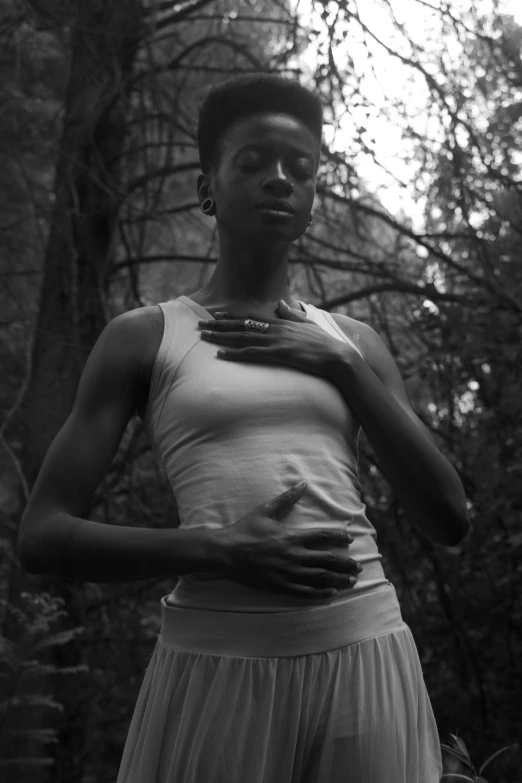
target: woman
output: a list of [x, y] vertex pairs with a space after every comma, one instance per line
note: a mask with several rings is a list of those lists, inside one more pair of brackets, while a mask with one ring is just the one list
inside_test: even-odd
[[[53, 479], [75, 459], [80, 413], [74, 413], [53, 444], [26, 511], [19, 549], [29, 571], [48, 570], [96, 581], [180, 574], [175, 591], [161, 600], [162, 627], [141, 687], [116, 783], [437, 783], [443, 773], [438, 733], [411, 630], [402, 620], [395, 590], [383, 573], [375, 533], [361, 501], [356, 451], [362, 423], [408, 512], [417, 513], [425, 503], [424, 529], [438, 544], [453, 545], [467, 533], [454, 471], [436, 449], [411, 410], [397, 368], [373, 329], [342, 315], [332, 315], [292, 297], [288, 285], [288, 248], [310, 225], [321, 143], [322, 111], [318, 97], [295, 82], [274, 75], [254, 74], [229, 79], [209, 91], [200, 109], [198, 135], [201, 170], [197, 185], [202, 212], [217, 219], [221, 252], [210, 282], [197, 292], [113, 319], [90, 356], [78, 393], [77, 410], [85, 409], [95, 375], [105, 385], [115, 363], [125, 364], [134, 383], [113, 379], [107, 403], [88, 432], [104, 431], [104, 453], [93, 468], [86, 457], [69, 481]], [[136, 398], [145, 427], [176, 493], [181, 523], [176, 531], [125, 529], [97, 525], [78, 518], [116, 449]], [[36, 515], [54, 516], [53, 551], [49, 545], [50, 521], [37, 546]], [[434, 485], [439, 517], [427, 512], [427, 484]], [[403, 448], [414, 452], [413, 466], [396, 468]], [[423, 489], [408, 494], [408, 481]], [[137, 354], [144, 374], [135, 372]]]
[[[308, 490], [284, 517], [287, 528], [311, 529], [319, 523], [352, 533], [351, 557], [364, 567], [354, 588], [349, 582], [357, 572], [345, 569], [328, 583], [339, 588], [337, 597], [326, 599], [284, 589], [284, 585], [264, 584], [248, 571], [183, 575], [172, 595], [162, 601], [162, 630], [141, 690], [117, 783], [152, 780], [245, 783], [437, 783], [442, 773], [438, 735], [411, 632], [402, 620], [394, 588], [384, 576], [373, 530], [360, 499], [355, 452], [358, 429], [347, 405], [329, 377], [338, 346], [361, 343], [359, 323], [346, 318], [342, 327], [325, 313], [293, 298], [288, 286], [288, 248], [309, 226], [320, 153], [322, 116], [319, 98], [295, 83], [274, 76], [253, 75], [230, 79], [209, 92], [200, 112], [198, 136], [202, 173], [198, 178], [198, 195], [203, 213], [217, 218], [220, 257], [209, 283], [199, 291], [161, 305], [166, 327], [152, 381], [146, 424], [177, 494], [182, 523], [190, 528], [202, 524], [217, 529], [304, 478]], [[326, 543], [328, 551], [339, 551], [339, 544]]]

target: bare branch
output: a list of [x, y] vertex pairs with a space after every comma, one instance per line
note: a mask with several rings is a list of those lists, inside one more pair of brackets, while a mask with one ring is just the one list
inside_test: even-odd
[[146, 9], [145, 14], [148, 16], [154, 15], [151, 26], [154, 30], [160, 30], [171, 24], [179, 23], [188, 19], [192, 13], [211, 4], [214, 0], [196, 0], [196, 2], [189, 4], [178, 10], [173, 12], [159, 22], [156, 18], [157, 14], [170, 9], [175, 5], [180, 5], [174, 2], [166, 2], [162, 3], [158, 6]]
[[259, 71], [267, 72], [264, 64], [259, 61], [251, 51], [247, 43], [242, 43], [220, 35], [209, 36], [207, 35], [194, 42], [187, 47], [175, 58], [168, 63], [151, 67], [146, 70], [137, 73], [135, 77], [129, 81], [129, 86], [133, 86], [140, 80], [145, 78], [149, 80], [156, 74], [171, 70], [178, 70], [181, 66], [182, 61], [191, 54], [197, 50], [213, 43], [218, 43], [224, 46], [232, 49], [237, 53], [241, 54]]
[[180, 261], [189, 262], [217, 263], [217, 258], [193, 255], [187, 255], [181, 254], [169, 255], [158, 254], [139, 258], [129, 258], [124, 261], [115, 263], [113, 266], [113, 271], [115, 272], [121, 269], [136, 265], [163, 262], [176, 262]]
[[158, 177], [164, 177], [173, 175], [181, 172], [199, 170], [200, 166], [198, 161], [193, 161], [193, 162], [174, 164], [170, 166], [165, 166], [158, 169], [153, 169], [144, 174], [137, 177], [127, 183], [125, 187], [124, 193], [126, 197], [133, 191], [142, 187], [152, 180]]

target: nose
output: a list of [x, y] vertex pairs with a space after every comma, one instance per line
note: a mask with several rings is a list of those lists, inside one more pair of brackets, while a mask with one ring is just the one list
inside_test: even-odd
[[264, 184], [266, 188], [281, 194], [288, 195], [293, 192], [293, 185], [289, 177], [285, 172], [284, 167], [280, 161], [276, 161], [270, 170]]

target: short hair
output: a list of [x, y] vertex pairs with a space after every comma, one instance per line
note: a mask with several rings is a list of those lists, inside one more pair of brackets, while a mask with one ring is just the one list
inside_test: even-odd
[[301, 120], [311, 131], [321, 147], [323, 114], [322, 104], [318, 95], [295, 80], [271, 73], [254, 72], [231, 77], [211, 87], [206, 94], [199, 108], [197, 136], [201, 171], [207, 175], [211, 167], [215, 170], [219, 168], [227, 130], [235, 121], [255, 113], [268, 111], [289, 114]]

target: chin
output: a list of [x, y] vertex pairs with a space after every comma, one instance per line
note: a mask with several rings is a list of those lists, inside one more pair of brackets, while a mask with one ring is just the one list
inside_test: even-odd
[[275, 244], [279, 244], [288, 246], [296, 241], [302, 235], [285, 235], [281, 232], [278, 233], [274, 232], [257, 232], [251, 235], [252, 240], [262, 245], [264, 243], [271, 246]]
[[296, 230], [295, 226], [291, 227], [290, 225], [279, 225], [275, 224], [271, 225], [251, 226], [251, 231], [249, 231], [253, 237], [260, 238], [266, 237], [267, 238], [273, 237], [274, 239], [278, 238], [289, 242], [293, 242], [302, 236], [304, 232]]

